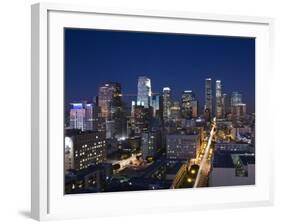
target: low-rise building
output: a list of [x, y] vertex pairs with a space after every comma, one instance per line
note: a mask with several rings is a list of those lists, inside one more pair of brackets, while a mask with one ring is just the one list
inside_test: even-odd
[[209, 176], [209, 187], [224, 186], [247, 185], [255, 185], [255, 155], [252, 153], [240, 153], [220, 152], [216, 152], [213, 160], [211, 172]]
[[188, 132], [184, 130], [182, 130], [171, 134], [167, 134], [166, 139], [167, 159], [178, 160], [188, 160], [192, 158], [196, 157], [196, 154], [200, 147], [200, 134], [197, 130], [197, 132]]

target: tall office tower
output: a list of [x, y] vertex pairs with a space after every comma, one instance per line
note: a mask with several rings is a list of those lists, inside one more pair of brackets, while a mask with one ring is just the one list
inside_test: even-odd
[[153, 109], [153, 117], [155, 117], [162, 118], [163, 110], [163, 97], [158, 95], [153, 95], [155, 96], [151, 96], [150, 99], [151, 106]]
[[157, 131], [147, 131], [142, 133], [141, 136], [141, 148], [142, 156], [145, 160], [146, 158], [151, 156], [154, 157], [157, 153], [157, 151], [160, 147], [161, 149], [161, 133], [158, 129]]
[[170, 118], [173, 120], [177, 120], [181, 118], [181, 112], [180, 103], [178, 101], [174, 101], [172, 106], [170, 108]]
[[211, 78], [207, 78], [206, 80], [205, 78], [205, 107], [204, 109], [208, 111], [211, 117], [213, 112], [212, 109], [212, 91]]
[[242, 102], [242, 94], [238, 92], [232, 92], [231, 99], [231, 107], [237, 104], [243, 103]]
[[239, 120], [245, 117], [246, 113], [246, 103], [245, 105], [242, 101], [242, 94], [238, 92], [233, 92], [231, 96], [231, 110], [232, 118], [235, 120]]
[[223, 117], [227, 117], [227, 115], [231, 113], [230, 98], [230, 96], [229, 95], [224, 93], [223, 95], [222, 93], [222, 105]]
[[101, 117], [105, 118], [107, 121], [107, 119], [111, 119], [115, 112], [122, 106], [121, 95], [121, 84], [116, 82], [108, 82], [110, 83], [105, 83], [99, 87], [98, 106], [100, 107], [101, 111]]
[[85, 130], [85, 110], [82, 103], [71, 103], [70, 106], [71, 106], [70, 111], [70, 128], [73, 129], [79, 129], [83, 131]]
[[164, 87], [163, 90], [163, 119], [165, 120], [169, 119], [170, 115], [170, 109], [172, 105], [170, 104], [172, 104], [171, 97], [171, 89], [168, 87]]
[[137, 102], [141, 105], [142, 105], [146, 108], [148, 108], [150, 106], [150, 102], [149, 101], [152, 94], [151, 89], [151, 80], [145, 76], [140, 76], [138, 79], [138, 85]]
[[133, 115], [134, 121], [134, 132], [139, 134], [140, 133], [144, 131], [147, 131], [149, 127], [153, 112], [152, 109], [152, 107], [146, 108], [144, 106], [136, 105], [134, 111], [134, 117]]
[[195, 94], [191, 91], [193, 90], [185, 90], [182, 95], [182, 101], [181, 108], [183, 117], [189, 119], [193, 117], [197, 117], [198, 107], [198, 101], [196, 99]]
[[131, 104], [131, 116], [133, 117], [134, 116], [134, 112], [136, 104], [135, 101], [132, 101]]
[[84, 103], [85, 115], [85, 130], [93, 131], [94, 129], [94, 105], [90, 103], [86, 103], [85, 105]]
[[216, 117], [218, 118], [222, 118], [223, 114], [222, 107], [222, 87], [221, 82], [222, 81], [218, 80], [216, 82]]
[[232, 106], [232, 112], [231, 110], [232, 115], [232, 119], [237, 120], [239, 120], [245, 118], [246, 114], [246, 104], [242, 103], [239, 103]]

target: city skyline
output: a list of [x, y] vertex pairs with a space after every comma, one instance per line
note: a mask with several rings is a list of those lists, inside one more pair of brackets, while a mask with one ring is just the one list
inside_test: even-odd
[[82, 30], [66, 28], [65, 33], [65, 78], [64, 155], [65, 193], [69, 194], [147, 190], [249, 185], [255, 184], [255, 97], [254, 91], [255, 75], [255, 44], [254, 39], [248, 38], [174, 34], [130, 32], [126, 31]]
[[[162, 93], [162, 87], [170, 87], [172, 91], [172, 98], [179, 101], [183, 90], [192, 90], [196, 95], [200, 104], [200, 110], [204, 105], [204, 86], [205, 78], [212, 78], [212, 83], [213, 95], [215, 92], [215, 80], [221, 80], [222, 84], [222, 92], [229, 94], [235, 91], [240, 91], [243, 95], [243, 101], [247, 104], [249, 112], [254, 112], [255, 102], [255, 58], [250, 56], [253, 55], [255, 50], [255, 44], [254, 39], [250, 38], [227, 37], [192, 35], [148, 33], [117, 31], [84, 30], [76, 29], [65, 29], [65, 73], [66, 78], [65, 87], [65, 98], [67, 103], [90, 99], [98, 95], [98, 89], [101, 84], [108, 81], [118, 81], [120, 77], [122, 80], [122, 93], [137, 94], [137, 80], [139, 76], [148, 76], [151, 80], [152, 92]], [[80, 77], [83, 72], [83, 78]], [[137, 49], [135, 53], [133, 49]], [[214, 56], [211, 52], [215, 52]]]

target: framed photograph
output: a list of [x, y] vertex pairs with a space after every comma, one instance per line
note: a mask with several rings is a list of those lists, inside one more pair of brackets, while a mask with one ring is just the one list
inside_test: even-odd
[[268, 205], [273, 204], [273, 150], [271, 145], [268, 92], [272, 74], [272, 38], [273, 20], [269, 18], [178, 12], [111, 9], [98, 9], [93, 7], [42, 3], [32, 5], [32, 187], [31, 209], [33, 218], [40, 220], [64, 218], [76, 218], [162, 212], [174, 212], [195, 209]]

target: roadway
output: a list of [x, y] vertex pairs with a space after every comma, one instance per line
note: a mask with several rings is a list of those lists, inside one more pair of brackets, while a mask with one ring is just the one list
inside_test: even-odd
[[212, 142], [215, 135], [216, 127], [216, 117], [214, 117], [212, 124], [212, 126], [207, 144], [205, 148], [203, 150], [203, 155], [196, 159], [199, 160], [199, 168], [198, 173], [193, 186], [194, 188], [199, 187], [205, 184], [206, 183], [206, 179], [210, 170], [210, 160], [213, 150], [211, 147]]

